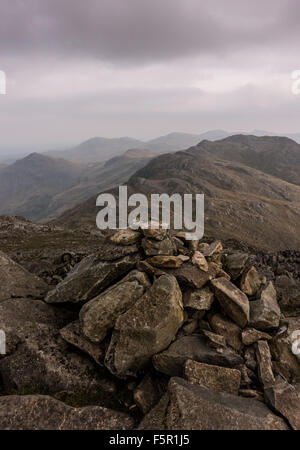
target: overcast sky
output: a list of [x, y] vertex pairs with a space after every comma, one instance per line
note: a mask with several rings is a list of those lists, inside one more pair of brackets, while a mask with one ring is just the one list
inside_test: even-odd
[[247, 131], [261, 129], [277, 132], [300, 132], [300, 96], [291, 94], [291, 72], [300, 68], [300, 0], [64, 0], [0, 0], [0, 69], [7, 74], [7, 95], [0, 95], [0, 152], [5, 153], [22, 149], [42, 150], [72, 145], [94, 136], [128, 136], [147, 139], [174, 131], [198, 133], [211, 129], [220, 128], [230, 131]]

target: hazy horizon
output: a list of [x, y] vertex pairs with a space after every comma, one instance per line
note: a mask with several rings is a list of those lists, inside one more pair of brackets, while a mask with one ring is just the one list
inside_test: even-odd
[[266, 0], [249, 2], [238, 0], [215, 0], [200, 2], [196, 0], [151, 0], [88, 0], [84, 3], [77, 0], [27, 0], [27, 2], [3, 0], [1, 4], [1, 17], [4, 24], [0, 30], [0, 69], [6, 73], [7, 95], [0, 95], [0, 155], [69, 148], [95, 136], [112, 137], [128, 136], [145, 141], [174, 132], [198, 134], [215, 129], [222, 129], [231, 132], [248, 132], [258, 129], [281, 135], [299, 132], [300, 97], [291, 93], [291, 73], [300, 68], [298, 43], [300, 36], [300, 3], [296, 0]]

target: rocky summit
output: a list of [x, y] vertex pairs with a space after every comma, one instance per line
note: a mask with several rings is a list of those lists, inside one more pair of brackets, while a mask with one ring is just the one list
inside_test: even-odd
[[[19, 252], [6, 235], [1, 237], [0, 268], [0, 328], [6, 336], [0, 354], [0, 428], [5, 429], [74, 429], [241, 430], [245, 429], [272, 430], [300, 429], [300, 359], [298, 349], [300, 326], [298, 289], [299, 255], [290, 252], [277, 254], [255, 253], [242, 244], [224, 242], [211, 238], [191, 242], [187, 241], [183, 232], [150, 230], [124, 230], [105, 236], [96, 236], [87, 246], [79, 245], [84, 236], [73, 233], [71, 241], [62, 234], [61, 245], [52, 246], [50, 250], [38, 248], [34, 237], [46, 233], [48, 242], [57, 242], [61, 229], [42, 229], [26, 223], [26, 246], [19, 236]], [[35, 242], [33, 250], [28, 248], [28, 242]]]

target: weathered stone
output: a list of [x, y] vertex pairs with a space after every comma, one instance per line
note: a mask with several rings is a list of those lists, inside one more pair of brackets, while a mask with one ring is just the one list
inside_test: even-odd
[[137, 243], [141, 238], [141, 234], [137, 231], [131, 230], [133, 229], [128, 228], [128, 229], [121, 230], [114, 234], [110, 239], [113, 243], [121, 245], [129, 245]]
[[272, 282], [269, 282], [266, 286], [262, 291], [258, 300], [252, 301], [250, 303], [250, 325], [260, 330], [267, 330], [279, 327], [280, 317], [281, 312], [276, 297], [276, 291]]
[[4, 253], [0, 251], [0, 302], [12, 298], [24, 298], [29, 297], [38, 299], [43, 298], [47, 291], [48, 287], [43, 280], [32, 274], [15, 262]]
[[231, 278], [230, 275], [225, 272], [219, 265], [213, 262], [209, 262], [209, 269], [214, 275], [213, 279], [214, 278], [225, 278], [228, 280], [232, 279]]
[[207, 338], [203, 336], [183, 336], [171, 344], [168, 349], [158, 354], [153, 357], [153, 364], [156, 370], [170, 376], [182, 376], [185, 362], [190, 359], [196, 361], [216, 365], [228, 367], [235, 367], [243, 363], [243, 359], [237, 353], [230, 349], [225, 347], [220, 347], [216, 349], [207, 345]]
[[300, 364], [299, 343], [300, 317], [294, 318], [293, 317], [285, 319], [286, 327], [286, 331], [275, 336], [270, 343], [270, 349], [274, 360], [277, 361], [278, 372], [283, 374], [287, 378], [289, 382], [296, 382], [300, 381]]
[[70, 302], [74, 303], [85, 302], [93, 298], [101, 293], [106, 288], [117, 279], [131, 270], [139, 260], [139, 254], [130, 255], [115, 261], [102, 261], [97, 254], [93, 254], [83, 259], [68, 275], [68, 276], [51, 291], [47, 295], [45, 299], [46, 303], [61, 303]]
[[180, 268], [176, 269], [167, 269], [168, 273], [174, 275], [177, 279], [179, 284], [183, 287], [189, 287], [195, 289], [199, 289], [203, 287], [208, 281], [212, 279], [212, 275], [208, 272], [204, 272], [194, 265], [189, 263], [184, 263]]
[[[172, 256], [156, 255], [158, 256], [154, 256], [147, 259], [148, 260], [145, 261], [153, 266], [160, 268], [177, 268], [181, 266], [185, 260], [186, 260], [184, 256], [178, 255], [180, 256]], [[187, 260], [190, 258], [186, 256]]]
[[212, 290], [214, 291], [215, 295], [226, 314], [241, 327], [244, 328], [247, 324], [249, 320], [249, 302], [247, 296], [241, 291], [233, 284], [225, 278], [218, 278], [211, 281]]
[[255, 346], [249, 346], [245, 348], [244, 355], [245, 363], [246, 367], [252, 370], [253, 371], [255, 371], [257, 367], [256, 355], [256, 351], [254, 347]]
[[104, 350], [99, 345], [92, 342], [87, 338], [83, 334], [80, 325], [79, 321], [74, 321], [65, 327], [60, 330], [60, 334], [63, 339], [70, 344], [82, 351], [90, 355], [94, 359], [96, 363], [102, 365], [104, 357]]
[[208, 320], [211, 327], [216, 333], [224, 336], [226, 340], [226, 344], [238, 351], [242, 349], [243, 345], [241, 339], [241, 328], [236, 324], [226, 317], [221, 314], [217, 313], [218, 314], [209, 315]]
[[201, 252], [197, 251], [194, 252], [192, 259], [192, 263], [200, 269], [206, 272], [209, 270], [208, 262], [207, 262], [205, 257]]
[[99, 430], [132, 429], [134, 425], [134, 420], [127, 414], [115, 411], [98, 406], [89, 406], [78, 408], [71, 407], [51, 397], [44, 395], [27, 395], [23, 396], [12, 395], [0, 397], [0, 430]]
[[159, 241], [154, 239], [144, 238], [142, 240], [142, 246], [144, 251], [147, 256], [151, 256], [162, 255], [169, 256], [174, 255], [177, 249], [176, 246], [170, 237], [167, 237], [162, 240]]
[[170, 343], [183, 323], [184, 318], [181, 291], [175, 278], [168, 275], [162, 275], [142, 297], [125, 313], [119, 317], [116, 323], [109, 348], [106, 355], [105, 364], [112, 373], [120, 377], [125, 377], [131, 375], [135, 375], [139, 370], [147, 365], [153, 355], [165, 349]]
[[150, 264], [145, 260], [141, 261], [139, 261], [136, 266], [137, 270], [142, 271], [148, 274], [152, 280], [154, 277], [158, 277], [165, 274], [166, 273], [165, 271], [155, 267]]
[[185, 292], [183, 296], [183, 300], [184, 306], [190, 308], [195, 309], [201, 311], [206, 311], [210, 309], [214, 300], [214, 294], [208, 286], [201, 288], [202, 289], [189, 290]]
[[226, 392], [234, 395], [238, 395], [240, 385], [241, 375], [240, 371], [236, 369], [225, 368], [223, 367], [196, 362], [196, 361], [189, 360], [185, 362], [184, 371], [185, 378], [192, 384], [198, 384], [215, 392]]
[[184, 333], [188, 335], [192, 334], [196, 331], [198, 327], [198, 323], [197, 319], [192, 319], [186, 323], [183, 327], [182, 330], [183, 328]]
[[300, 430], [300, 395], [298, 391], [291, 385], [281, 377], [276, 377], [276, 380], [273, 386], [265, 390], [265, 397], [269, 405], [277, 412], [281, 415], [286, 418], [291, 427], [295, 430]]
[[233, 281], [234, 280], [235, 280], [241, 275], [245, 268], [247, 262], [249, 258], [249, 255], [241, 252], [237, 252], [224, 256], [223, 261], [224, 259], [224, 267], [225, 271], [229, 274]]
[[151, 285], [147, 276], [145, 273], [135, 270], [130, 273], [118, 283], [112, 286], [98, 296], [91, 300], [82, 307], [79, 316], [81, 327], [84, 335], [93, 342], [101, 342], [105, 337], [108, 331], [113, 328], [118, 317], [129, 309], [145, 292]]
[[246, 270], [245, 270], [242, 276], [240, 284], [240, 287], [243, 292], [249, 296], [252, 296], [256, 294], [259, 289], [261, 285], [261, 281], [258, 273], [255, 267], [253, 266]]
[[145, 417], [140, 425], [139, 429], [150, 428], [150, 424], [155, 425], [155, 429], [168, 430], [282, 430], [289, 429], [283, 420], [277, 416], [264, 404], [255, 400], [240, 397], [226, 393], [214, 392], [201, 386], [191, 384], [180, 378], [172, 378], [169, 383], [168, 388], [168, 396], [163, 398], [160, 403], [155, 409], [156, 415], [156, 421], [152, 411]]
[[258, 368], [258, 377], [264, 388], [270, 387], [275, 383], [275, 379], [273, 374], [270, 350], [267, 341], [257, 341], [257, 347], [256, 352]]
[[152, 379], [150, 375], [146, 375], [141, 382], [136, 388], [133, 395], [135, 403], [141, 410], [144, 414], [148, 413], [151, 409], [153, 407], [157, 404], [160, 398], [159, 392]]
[[164, 240], [168, 233], [168, 229], [163, 227], [161, 223], [152, 221], [151, 223], [150, 221], [148, 228], [144, 228], [142, 229], [143, 233], [146, 238], [154, 239], [159, 241]]
[[199, 250], [202, 252], [205, 257], [211, 257], [216, 254], [220, 254], [223, 248], [221, 241], [214, 241], [214, 242], [210, 244], [207, 246], [202, 246], [201, 243], [199, 247], [198, 245]]
[[271, 340], [272, 336], [264, 332], [257, 330], [254, 328], [248, 328], [242, 331], [242, 340], [243, 344], [248, 346], [253, 344], [258, 341], [263, 339], [267, 340]]

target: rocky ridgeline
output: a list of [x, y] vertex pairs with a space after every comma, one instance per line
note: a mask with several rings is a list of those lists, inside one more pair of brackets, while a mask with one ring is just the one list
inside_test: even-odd
[[54, 288], [1, 253], [0, 258], [0, 328], [6, 332], [6, 354], [0, 357], [1, 390], [0, 403], [0, 421], [2, 428], [115, 429], [300, 429], [300, 357], [292, 353], [292, 333], [300, 328], [300, 317], [282, 314], [273, 281], [255, 267], [247, 252], [224, 250], [221, 241], [204, 242], [187, 241], [183, 232], [176, 233], [154, 228], [136, 231], [124, 230], [117, 232], [109, 239], [102, 241], [98, 251], [83, 258], [77, 263], [67, 255], [68, 270]]

